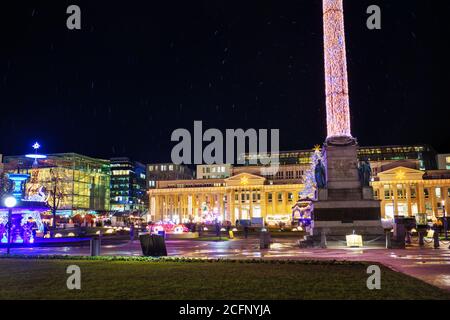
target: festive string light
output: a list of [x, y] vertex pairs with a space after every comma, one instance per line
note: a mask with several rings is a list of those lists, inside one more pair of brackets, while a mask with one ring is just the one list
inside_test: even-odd
[[326, 95], [327, 123], [327, 132], [328, 138], [342, 136], [351, 137], [350, 124], [349, 99], [347, 72], [346, 54], [344, 24], [343, 9], [343, 0], [323, 0], [324, 46]]

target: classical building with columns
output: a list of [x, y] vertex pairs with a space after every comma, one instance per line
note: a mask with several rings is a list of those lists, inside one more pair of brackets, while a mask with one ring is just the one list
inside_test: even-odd
[[150, 213], [153, 221], [168, 220], [179, 222], [197, 221], [202, 222], [214, 221], [217, 217], [218, 221], [229, 221], [233, 224], [238, 220], [246, 220], [273, 223], [286, 220], [290, 221], [292, 214], [292, 208], [298, 200], [298, 194], [304, 187], [300, 179], [292, 180], [287, 183], [283, 181], [271, 180], [258, 175], [243, 172], [224, 179], [205, 179], [162, 181], [158, 182], [157, 188], [148, 190], [149, 195]]
[[376, 176], [371, 184], [374, 190], [375, 198], [381, 201], [381, 214], [383, 218], [391, 218], [395, 215], [410, 216], [414, 216], [418, 213], [426, 213], [429, 219], [436, 217], [442, 217], [450, 204], [450, 170], [432, 170], [424, 171], [405, 166], [398, 166], [382, 171]]

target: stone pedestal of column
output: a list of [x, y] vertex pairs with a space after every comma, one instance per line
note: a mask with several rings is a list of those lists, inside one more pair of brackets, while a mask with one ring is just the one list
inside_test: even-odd
[[317, 237], [321, 235], [321, 230], [325, 228], [329, 230], [328, 236], [345, 236], [354, 232], [363, 236], [363, 240], [372, 240], [379, 237], [382, 244], [384, 240], [384, 231], [381, 225], [381, 218], [380, 201], [374, 200], [372, 187], [366, 186], [362, 186], [359, 177], [357, 159], [357, 142], [353, 139], [348, 138], [342, 140], [342, 144], [327, 141], [324, 146], [324, 163], [327, 173], [327, 188], [318, 190], [318, 199], [314, 205], [314, 213], [313, 217], [314, 223], [313, 236]]

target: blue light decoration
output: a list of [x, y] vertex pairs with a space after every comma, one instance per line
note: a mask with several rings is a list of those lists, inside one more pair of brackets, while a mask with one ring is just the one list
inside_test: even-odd
[[38, 149], [40, 149], [41, 145], [37, 142], [35, 142], [32, 146], [35, 152], [32, 154], [26, 154], [25, 157], [29, 158], [34, 159], [33, 166], [34, 167], [36, 167], [38, 164], [38, 159], [43, 159], [47, 158], [47, 156], [42, 154], [38, 154]]
[[[38, 201], [38, 199], [25, 199], [25, 183], [30, 178], [30, 174], [14, 173], [8, 173], [7, 176], [13, 186], [12, 191], [12, 195], [17, 201], [17, 205], [12, 209], [11, 216], [11, 242], [16, 243], [31, 244], [35, 243], [37, 231], [44, 232], [44, 227], [41, 217], [41, 213], [49, 210], [48, 204], [44, 201]], [[7, 243], [9, 208], [4, 207], [0, 207], [0, 243]], [[32, 146], [36, 153], [27, 155], [26, 157], [34, 159], [33, 167], [38, 166], [37, 159], [46, 159], [46, 155], [38, 154], [37, 151], [40, 147], [39, 143], [37, 142]]]
[[13, 183], [13, 187], [12, 194], [16, 199], [19, 203], [21, 200], [23, 195], [24, 185], [25, 181], [31, 176], [29, 174], [9, 173], [11, 174], [7, 174], [8, 179], [12, 181]]

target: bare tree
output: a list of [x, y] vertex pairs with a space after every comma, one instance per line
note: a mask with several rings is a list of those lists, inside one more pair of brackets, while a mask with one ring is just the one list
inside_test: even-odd
[[49, 193], [49, 197], [48, 198], [47, 203], [51, 209], [53, 220], [52, 229], [56, 229], [56, 217], [57, 211], [62, 203], [65, 197], [64, 190], [65, 176], [62, 171], [55, 168], [50, 169], [51, 184], [48, 189]]

